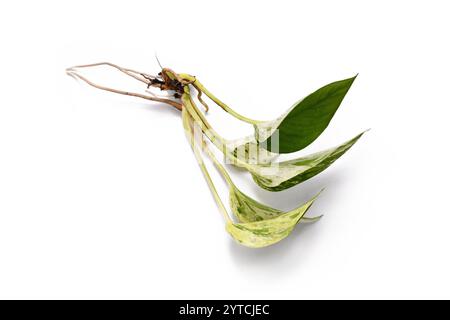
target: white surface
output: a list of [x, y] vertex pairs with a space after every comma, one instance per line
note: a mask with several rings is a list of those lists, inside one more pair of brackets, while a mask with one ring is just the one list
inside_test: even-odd
[[[2, 36], [0, 87], [0, 298], [412, 298], [450, 298], [449, 272], [450, 214], [448, 207], [449, 155], [448, 145], [450, 50], [447, 32], [450, 28], [448, 1], [341, 1], [287, 2], [146, 1], [113, 2], [109, 1], [28, 1], [2, 2], [0, 11]], [[289, 191], [272, 194], [254, 186], [248, 175], [233, 175], [240, 186], [256, 198], [287, 210], [327, 187], [310, 214], [326, 214], [319, 223], [296, 230], [293, 235], [276, 246], [255, 251], [235, 244], [225, 231], [223, 222], [183, 134], [179, 113], [162, 106], [98, 91], [78, 83], [63, 73], [65, 66], [106, 60], [156, 74], [155, 50], [163, 64], [181, 72], [193, 73], [214, 92], [242, 114], [261, 119], [273, 119], [298, 99], [329, 82], [360, 74], [327, 131], [304, 153], [336, 145], [366, 128], [373, 128], [353, 149], [324, 173]], [[215, 106], [208, 117], [226, 137], [239, 137], [252, 129], [229, 118]], [[127, 83], [106, 73], [91, 74], [98, 81], [125, 87]]]

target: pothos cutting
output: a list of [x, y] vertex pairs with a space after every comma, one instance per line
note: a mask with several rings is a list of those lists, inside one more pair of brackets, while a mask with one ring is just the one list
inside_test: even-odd
[[[265, 189], [273, 192], [285, 190], [315, 176], [327, 168], [355, 144], [364, 132], [338, 146], [313, 154], [285, 161], [277, 161], [278, 155], [296, 152], [311, 144], [325, 130], [357, 76], [328, 84], [295, 103], [288, 111], [275, 120], [269, 121], [259, 121], [244, 116], [235, 111], [216, 97], [194, 76], [182, 73], [177, 73], [168, 68], [163, 68], [157, 75], [153, 75], [105, 62], [87, 65], [80, 65], [66, 69], [67, 74], [83, 81], [96, 88], [120, 94], [137, 97], [166, 104], [181, 111], [183, 128], [220, 211], [225, 219], [227, 232], [238, 242], [246, 246], [256, 248], [268, 246], [278, 242], [288, 236], [298, 223], [310, 223], [318, 221], [322, 216], [306, 217], [306, 213], [316, 199], [317, 195], [297, 208], [287, 212], [265, 205], [253, 199], [239, 190], [232, 180], [224, 165], [216, 157], [209, 144], [211, 144], [222, 153], [226, 162], [248, 171], [256, 184]], [[240, 140], [229, 140], [220, 135], [211, 125], [196, 103], [197, 100], [207, 112], [210, 108], [203, 98], [203, 94], [226, 112], [239, 120], [252, 125], [255, 133]], [[120, 90], [98, 85], [80, 74], [79, 69], [104, 65], [112, 67], [144, 84], [147, 89], [145, 94]], [[218, 193], [203, 160], [204, 155], [209, 157], [229, 187], [229, 203], [232, 214], [231, 216]], [[168, 93], [165, 97], [152, 92], [152, 87]]]

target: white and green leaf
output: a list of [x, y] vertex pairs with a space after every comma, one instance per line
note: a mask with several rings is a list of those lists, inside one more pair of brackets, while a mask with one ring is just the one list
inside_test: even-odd
[[271, 219], [246, 223], [227, 223], [226, 229], [236, 241], [245, 246], [253, 248], [259, 248], [272, 245], [287, 237], [293, 230], [314, 202], [317, 196], [300, 207]]
[[[273, 219], [278, 217], [286, 213], [284, 211], [270, 207], [259, 202], [248, 196], [241, 191], [234, 185], [230, 187], [230, 206], [234, 214], [240, 222], [247, 223]], [[322, 216], [318, 216], [316, 217], [302, 217], [300, 221], [302, 223], [310, 223], [318, 221]]]
[[255, 182], [261, 187], [270, 191], [281, 191], [290, 188], [311, 178], [325, 170], [351, 148], [365, 132], [363, 132], [352, 139], [336, 147], [330, 148], [326, 150], [291, 160], [279, 162], [269, 162], [255, 164], [252, 162], [243, 161], [242, 157], [238, 158], [232, 153], [226, 154], [226, 160], [232, 164], [245, 169], [250, 172]]
[[260, 147], [254, 136], [247, 136], [247, 137], [231, 141], [228, 141], [227, 146], [228, 154], [232, 157], [229, 157], [230, 163], [242, 167], [237, 161], [233, 161], [234, 158], [239, 160], [247, 164], [268, 164], [274, 161], [279, 155], [271, 152], [266, 149]]
[[249, 170], [255, 182], [264, 189], [271, 191], [279, 191], [287, 189], [311, 178], [320, 173], [326, 169], [352, 147], [364, 133], [364, 131], [352, 139], [338, 146], [300, 158], [276, 163], [256, 165], [252, 166]]

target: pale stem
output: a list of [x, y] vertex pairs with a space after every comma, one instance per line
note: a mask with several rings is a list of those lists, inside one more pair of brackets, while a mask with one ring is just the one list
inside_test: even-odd
[[225, 220], [229, 223], [233, 223], [233, 222], [228, 213], [218, 193], [216, 188], [206, 167], [204, 163], [200, 152], [197, 147], [195, 143], [191, 125], [190, 126], [189, 119], [190, 116], [187, 110], [183, 110], [183, 125], [185, 129], [188, 139], [193, 150], [198, 163], [203, 173], [208, 185], [221, 212]]
[[195, 121], [200, 124], [201, 128], [203, 132], [208, 138], [226, 157], [230, 158], [237, 164], [242, 167], [245, 167], [248, 171], [252, 172], [254, 171], [252, 167], [246, 163], [233, 156], [227, 149], [228, 142], [215, 131], [206, 119], [204, 115], [199, 111], [195, 104], [192, 100], [189, 93], [189, 88], [185, 87], [185, 93], [182, 97], [183, 105], [187, 110]]
[[213, 162], [216, 167], [222, 175], [226, 181], [229, 187], [233, 187], [234, 185], [229, 174], [226, 170], [224, 166], [221, 164], [215, 156], [213, 152], [207, 147], [209, 146], [205, 146], [203, 149], [204, 151], [210, 158]]
[[185, 91], [187, 92], [183, 94], [182, 99], [183, 105], [189, 112], [196, 122], [202, 125], [202, 129], [208, 138], [218, 149], [222, 150], [226, 144], [226, 140], [219, 135], [212, 127], [203, 115], [195, 106], [190, 96], [189, 90], [186, 86]]
[[[202, 92], [207, 96], [225, 111], [236, 118], [247, 123], [254, 125], [262, 122], [263, 121], [254, 120], [246, 117], [238, 113], [231, 108], [220, 100], [200, 83], [196, 78], [187, 74], [180, 74], [180, 78], [181, 77], [186, 80], [192, 81], [193, 86], [200, 92]], [[199, 101], [202, 102], [202, 100]]]

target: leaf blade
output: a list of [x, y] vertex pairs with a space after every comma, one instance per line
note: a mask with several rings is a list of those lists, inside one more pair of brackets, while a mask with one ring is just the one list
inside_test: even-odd
[[278, 163], [274, 168], [273, 164], [269, 165], [264, 165], [254, 166], [255, 169], [251, 173], [254, 180], [260, 187], [270, 191], [281, 191], [287, 189], [311, 178], [325, 170], [338, 159], [355, 144], [366, 131], [364, 131], [353, 138], [336, 147], [330, 148], [326, 150], [303, 157]]
[[[229, 201], [231, 210], [240, 222], [245, 223], [261, 221], [273, 219], [278, 217], [287, 212], [274, 208], [270, 207], [259, 202], [248, 196], [237, 188], [238, 187], [234, 186], [230, 190]], [[317, 221], [323, 216], [318, 216], [316, 217], [303, 217], [300, 219], [300, 223], [312, 223]]]
[[227, 223], [226, 228], [227, 231], [236, 241], [245, 246], [253, 248], [260, 248], [272, 245], [287, 237], [292, 231], [314, 202], [318, 195], [316, 196], [303, 205], [289, 212], [283, 214], [273, 219], [247, 223]]
[[354, 81], [356, 76], [331, 83], [317, 90], [298, 102], [279, 123], [276, 129], [277, 132], [273, 132], [268, 138], [261, 143], [262, 147], [270, 151], [280, 153], [289, 153], [301, 150], [316, 140], [328, 125]]

